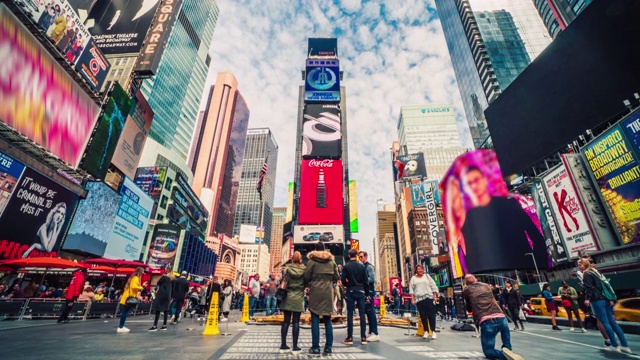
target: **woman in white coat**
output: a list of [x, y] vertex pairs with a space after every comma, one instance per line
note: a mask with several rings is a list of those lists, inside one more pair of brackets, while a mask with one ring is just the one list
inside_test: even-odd
[[222, 306], [222, 313], [224, 317], [221, 321], [228, 321], [228, 316], [230, 311], [232, 298], [233, 296], [233, 287], [231, 281], [232, 280], [225, 280], [223, 285], [222, 292], [223, 297], [224, 295], [224, 300]]

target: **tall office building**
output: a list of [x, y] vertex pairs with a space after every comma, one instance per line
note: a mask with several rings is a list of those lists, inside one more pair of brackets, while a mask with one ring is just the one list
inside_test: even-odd
[[561, 31], [565, 30], [568, 25], [593, 1], [591, 0], [532, 0], [551, 36], [555, 39]]
[[383, 292], [389, 292], [389, 277], [400, 277], [400, 260], [397, 243], [398, 244], [396, 235], [397, 231], [397, 226], [395, 208], [393, 204], [386, 204], [378, 201], [378, 210], [376, 214], [377, 224], [377, 238], [378, 243], [376, 247], [379, 253], [378, 262], [380, 270], [380, 279]]
[[474, 145], [477, 148], [492, 145], [484, 115], [484, 111], [499, 95], [546, 47], [550, 43], [551, 38], [540, 17], [532, 1], [486, 0], [436, 0], [437, 9], [444, 32]]
[[194, 175], [192, 188], [210, 212], [210, 218], [207, 237], [218, 237], [221, 233], [232, 238], [238, 192], [243, 166], [243, 162], [249, 117], [249, 111], [246, 103], [238, 90], [238, 84], [233, 74], [229, 73], [219, 73], [215, 83], [210, 90], [204, 114], [197, 132], [194, 137], [191, 151], [193, 160], [190, 165]]
[[274, 196], [278, 154], [278, 146], [272, 133], [269, 128], [248, 129], [244, 153], [243, 166], [238, 189], [238, 199], [235, 211], [233, 234], [238, 235], [241, 224], [260, 226], [262, 214], [262, 203], [256, 188], [265, 159], [267, 159], [268, 170], [263, 182], [262, 193], [264, 203], [264, 243], [271, 247]]
[[270, 247], [270, 254], [271, 258], [270, 265], [270, 274], [274, 275], [276, 279], [281, 276], [280, 266], [282, 262], [283, 228], [286, 221], [287, 211], [287, 207], [275, 207], [273, 210], [273, 215]]
[[426, 148], [437, 149], [457, 147], [461, 147], [461, 142], [452, 104], [429, 104], [427, 105], [405, 105], [401, 106], [397, 127], [399, 141], [401, 146], [405, 146], [409, 154], [416, 153]]
[[441, 180], [451, 165], [458, 156], [470, 150], [462, 147], [453, 147], [451, 148], [445, 148], [439, 149], [427, 148], [420, 150], [424, 155], [425, 165], [427, 173], [427, 180]]

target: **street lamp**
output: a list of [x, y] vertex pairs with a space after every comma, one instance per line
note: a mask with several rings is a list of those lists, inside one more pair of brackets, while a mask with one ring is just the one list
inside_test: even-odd
[[533, 253], [527, 253], [524, 255], [530, 255], [532, 257], [534, 264], [536, 272], [537, 278], [538, 278], [538, 282], [542, 281], [541, 280], [540, 274], [538, 269], [535, 257]]

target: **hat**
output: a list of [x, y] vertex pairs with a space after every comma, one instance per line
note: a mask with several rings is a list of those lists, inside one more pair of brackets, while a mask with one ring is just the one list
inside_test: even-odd
[[182, 271], [181, 274], [181, 276], [186, 276], [187, 274], [187, 272], [186, 271]]

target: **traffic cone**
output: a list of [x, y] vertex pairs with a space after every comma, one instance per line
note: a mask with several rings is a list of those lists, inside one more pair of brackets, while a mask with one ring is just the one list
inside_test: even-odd
[[385, 305], [384, 296], [380, 296], [380, 317], [386, 317], [387, 315], [386, 307]]
[[418, 313], [417, 323], [417, 327], [416, 336], [420, 336], [421, 337], [424, 335], [425, 331], [425, 329], [421, 321], [421, 318]]
[[218, 325], [219, 311], [219, 296], [214, 292], [211, 301], [208, 315], [207, 319], [206, 326], [202, 334], [203, 335], [219, 335], [220, 333]]
[[240, 322], [248, 322], [250, 321], [249, 316], [249, 298], [248, 294], [245, 294], [244, 297], [242, 312], [242, 314]]

